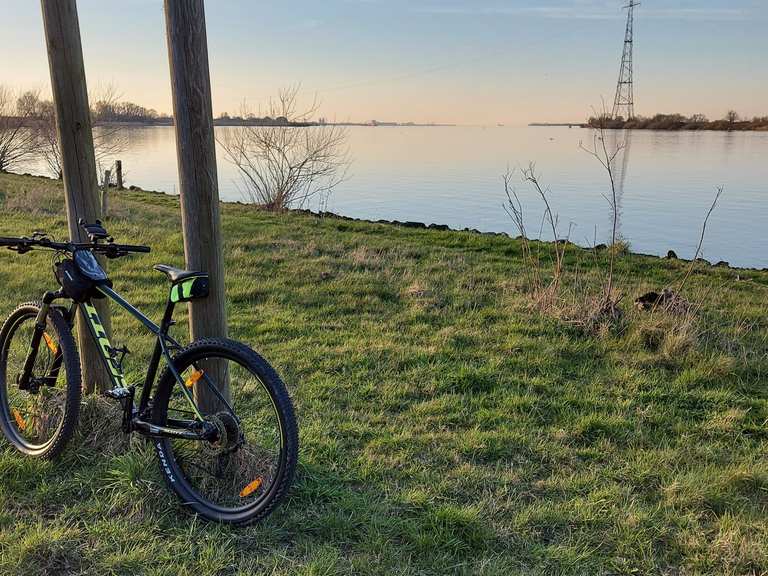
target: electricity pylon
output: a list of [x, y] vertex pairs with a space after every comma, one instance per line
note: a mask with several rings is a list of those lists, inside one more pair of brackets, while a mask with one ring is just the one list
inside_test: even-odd
[[630, 3], [624, 7], [628, 12], [623, 52], [621, 66], [612, 113], [612, 118], [616, 119], [621, 116], [626, 120], [630, 120], [634, 119], [633, 65], [633, 36], [634, 8], [641, 3], [634, 0], [630, 0]]

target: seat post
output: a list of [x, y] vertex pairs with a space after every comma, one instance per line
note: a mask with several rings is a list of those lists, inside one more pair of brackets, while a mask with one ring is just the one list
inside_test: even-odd
[[173, 312], [175, 308], [175, 304], [169, 296], [167, 303], [161, 322], [160, 326], [162, 334], [167, 334], [170, 327], [173, 323], [172, 318]]

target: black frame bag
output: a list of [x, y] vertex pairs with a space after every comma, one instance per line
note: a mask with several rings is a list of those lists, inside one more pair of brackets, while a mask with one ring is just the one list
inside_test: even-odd
[[76, 302], [80, 303], [84, 302], [90, 298], [103, 298], [102, 294], [95, 290], [96, 283], [82, 274], [73, 260], [69, 259], [65, 259], [55, 264], [55, 275], [58, 282], [63, 289], [66, 296]]

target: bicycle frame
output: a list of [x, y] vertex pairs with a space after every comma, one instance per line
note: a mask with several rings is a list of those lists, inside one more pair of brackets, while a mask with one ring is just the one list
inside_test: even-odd
[[[176, 340], [169, 336], [168, 331], [172, 323], [172, 316], [175, 306], [173, 302], [169, 300], [160, 325], [156, 324], [112, 289], [105, 285], [97, 286], [98, 291], [124, 309], [141, 323], [149, 331], [156, 337], [156, 343], [150, 361], [139, 404], [139, 413], [143, 412], [147, 407], [152, 386], [154, 382], [161, 357], [165, 359], [189, 400], [195, 414], [202, 422], [203, 418], [184, 382], [173, 366], [169, 350], [181, 348]], [[90, 299], [79, 305], [94, 340], [98, 345], [105, 366], [115, 387], [120, 388], [127, 388], [122, 368], [115, 360], [112, 347], [97, 311]]]
[[[102, 360], [114, 387], [112, 391], [114, 398], [121, 400], [125, 411], [124, 427], [126, 432], [135, 431], [154, 437], [172, 437], [201, 440], [210, 440], [216, 432], [205, 419], [197, 406], [192, 393], [174, 366], [171, 355], [171, 350], [178, 350], [182, 346], [167, 333], [173, 324], [172, 316], [176, 304], [169, 298], [160, 325], [155, 323], [111, 288], [105, 285], [99, 285], [95, 288], [104, 296], [124, 309], [154, 335], [156, 340], [141, 393], [138, 408], [134, 405], [134, 387], [127, 385], [121, 363], [116, 360], [116, 350], [112, 346], [97, 310], [90, 299], [80, 303], [73, 303], [68, 315], [69, 322], [73, 322], [75, 309], [80, 309], [93, 339], [98, 345]], [[195, 421], [167, 419], [170, 426], [158, 426], [143, 419], [149, 415], [150, 399], [161, 358], [164, 359], [196, 417]], [[57, 299], [65, 297], [62, 291], [45, 293], [22, 378], [22, 384], [28, 380], [46, 324], [45, 320], [50, 306]], [[230, 405], [207, 375], [203, 374], [202, 379], [225, 406], [231, 410]]]

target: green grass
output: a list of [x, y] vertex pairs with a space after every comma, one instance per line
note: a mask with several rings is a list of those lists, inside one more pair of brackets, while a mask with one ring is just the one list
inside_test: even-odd
[[[163, 484], [150, 449], [137, 437], [126, 448], [114, 420], [105, 430], [95, 417], [108, 412], [92, 399], [86, 405], [81, 433], [59, 462], [25, 460], [6, 447], [0, 449], [0, 573], [37, 574], [591, 574], [758, 574], [768, 571], [768, 497], [766, 359], [768, 273], [704, 267], [688, 283], [702, 305], [698, 332], [675, 331], [675, 319], [651, 320], [626, 305], [646, 288], [663, 288], [685, 273], [685, 262], [624, 255], [618, 263], [627, 316], [621, 328], [594, 336], [531, 310], [522, 282], [520, 246], [504, 237], [403, 228], [290, 213], [277, 215], [238, 205], [223, 206], [229, 320], [232, 336], [248, 342], [274, 364], [292, 391], [300, 423], [301, 450], [298, 477], [288, 501], [263, 524], [242, 529], [210, 525], [185, 513]], [[163, 277], [150, 269], [155, 262], [183, 265], [178, 203], [174, 198], [143, 192], [115, 193], [109, 229], [119, 241], [152, 245], [154, 253], [109, 263], [116, 288], [151, 315], [159, 316], [168, 289]], [[43, 179], [0, 174], [1, 235], [27, 234], [37, 228], [65, 236], [59, 184]], [[0, 253], [0, 313], [7, 314], [19, 301], [36, 299], [53, 280], [47, 255]], [[152, 341], [122, 314], [114, 314], [114, 342], [130, 346], [129, 380], [138, 380]], [[597, 260], [571, 248], [568, 255], [593, 273]]]

